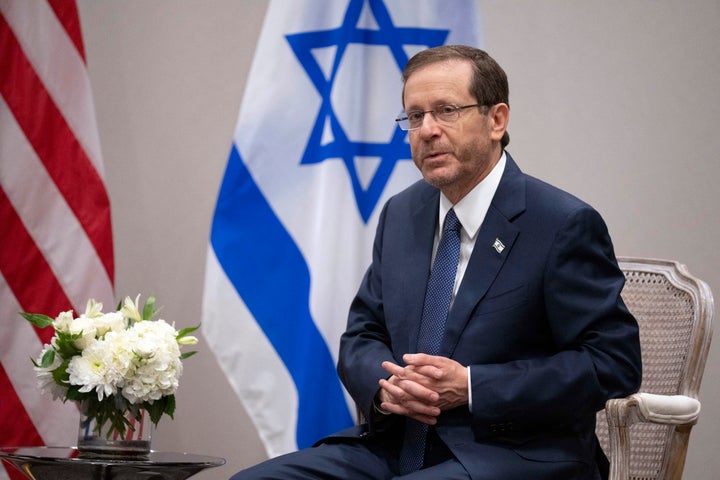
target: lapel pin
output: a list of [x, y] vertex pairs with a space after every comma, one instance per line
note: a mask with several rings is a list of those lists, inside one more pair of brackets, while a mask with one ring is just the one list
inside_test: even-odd
[[496, 238], [492, 246], [497, 252], [498, 253], [503, 253], [501, 252], [505, 249], [505, 245], [501, 242], [499, 238]]

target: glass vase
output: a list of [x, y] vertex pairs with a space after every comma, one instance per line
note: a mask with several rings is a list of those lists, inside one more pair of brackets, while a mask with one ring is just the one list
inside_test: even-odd
[[77, 446], [80, 457], [91, 458], [109, 457], [114, 458], [145, 458], [150, 454], [153, 429], [153, 425], [147, 412], [143, 410], [126, 410], [121, 412], [126, 420], [123, 431], [114, 427], [110, 420], [100, 424], [96, 417], [86, 415], [81, 408]]

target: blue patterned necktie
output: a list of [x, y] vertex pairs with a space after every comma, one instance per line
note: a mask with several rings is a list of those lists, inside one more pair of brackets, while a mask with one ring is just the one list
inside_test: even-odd
[[[442, 234], [427, 286], [417, 347], [418, 352], [434, 355], [438, 355], [444, 334], [445, 326], [450, 307], [459, 258], [460, 248], [460, 223], [455, 214], [454, 210], [450, 209], [446, 215]], [[423, 465], [428, 426], [420, 422], [407, 418], [405, 435], [399, 458], [401, 473], [406, 474], [420, 469]]]

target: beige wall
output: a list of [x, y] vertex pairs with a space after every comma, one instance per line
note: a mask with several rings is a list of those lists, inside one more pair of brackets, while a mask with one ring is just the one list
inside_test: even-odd
[[[526, 171], [561, 186], [594, 204], [607, 220], [618, 254], [679, 259], [720, 294], [720, 228], [717, 223], [720, 135], [716, 132], [720, 124], [720, 4], [717, 0], [657, 1], [484, 0], [486, 49], [507, 69], [511, 86], [511, 152]], [[118, 294], [155, 293], [164, 308], [164, 317], [185, 326], [199, 322], [205, 257], [210, 221], [247, 75], [267, 3], [263, 0], [78, 0], [113, 211]], [[209, 471], [195, 478], [226, 478], [234, 471], [263, 459], [264, 452], [250, 422], [218, 368], [211, 353], [200, 345], [200, 354], [188, 360], [179, 395], [175, 421], [162, 421], [155, 440], [156, 449], [213, 454], [227, 458], [227, 466]], [[717, 360], [720, 338], [711, 351], [702, 391], [703, 415], [692, 436], [685, 478], [714, 479], [720, 469], [720, 410]]]

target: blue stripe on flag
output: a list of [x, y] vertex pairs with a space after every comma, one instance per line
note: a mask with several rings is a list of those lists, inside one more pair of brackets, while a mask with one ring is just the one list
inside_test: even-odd
[[298, 417], [296, 435], [298, 447], [303, 448], [311, 445], [320, 438], [352, 424], [352, 420], [330, 351], [314, 322], [309, 309], [310, 289], [310, 271], [300, 251], [275, 214], [250, 174], [235, 145], [233, 145], [219, 195], [211, 231], [211, 244], [219, 261], [231, 282], [280, 357], [293, 378], [299, 396]]

